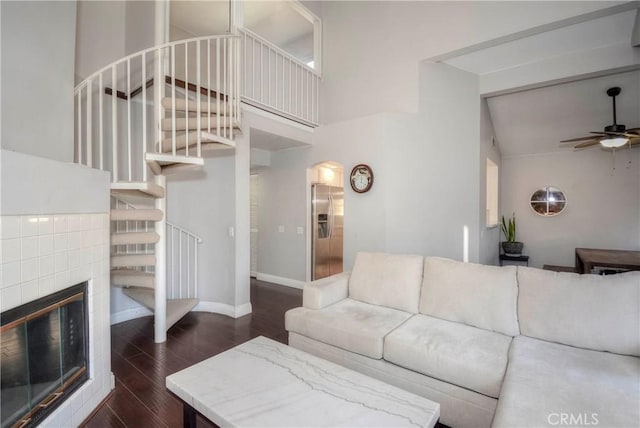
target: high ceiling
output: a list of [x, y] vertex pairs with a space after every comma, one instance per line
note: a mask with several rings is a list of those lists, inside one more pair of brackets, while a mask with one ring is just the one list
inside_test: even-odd
[[[606, 91], [609, 87], [618, 86], [623, 90], [616, 99], [618, 124], [625, 124], [627, 128], [640, 127], [640, 70], [624, 73], [589, 79], [494, 97], [487, 99], [498, 143], [503, 156], [512, 156], [574, 150], [571, 145], [560, 145], [559, 141], [567, 139], [588, 136], [590, 131], [602, 131], [604, 127], [613, 123], [611, 98], [607, 96]], [[583, 150], [598, 150], [597, 146]]]
[[540, 63], [546, 60], [570, 55], [577, 52], [592, 52], [596, 49], [609, 47], [621, 43], [628, 44], [629, 42], [637, 10], [633, 9], [620, 13], [605, 16], [595, 19], [536, 34], [445, 60], [446, 64], [480, 75], [484, 75], [522, 66], [534, 62]]
[[[584, 17], [559, 22], [550, 28], [538, 28], [506, 40], [493, 42], [446, 55], [441, 61], [449, 65], [478, 75], [480, 91], [487, 99], [496, 137], [503, 157], [575, 150], [571, 145], [559, 145], [560, 140], [588, 136], [590, 131], [602, 131], [605, 126], [613, 124], [611, 98], [606, 95], [607, 88], [619, 86], [623, 91], [617, 98], [618, 123], [631, 128], [640, 126], [640, 47], [632, 47], [630, 42], [638, 11], [633, 5], [626, 4]], [[598, 146], [584, 150], [599, 150]]]

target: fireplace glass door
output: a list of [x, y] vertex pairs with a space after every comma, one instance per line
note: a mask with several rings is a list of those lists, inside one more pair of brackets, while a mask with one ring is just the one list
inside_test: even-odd
[[[87, 378], [87, 355], [85, 290], [75, 290], [70, 296], [53, 295], [2, 314], [2, 326], [0, 330], [1, 366], [1, 428], [7, 427], [35, 425], [60, 403]], [[52, 297], [56, 296], [62, 299], [51, 303]]]

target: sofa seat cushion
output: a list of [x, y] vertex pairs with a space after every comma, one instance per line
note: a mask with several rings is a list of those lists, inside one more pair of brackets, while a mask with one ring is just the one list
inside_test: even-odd
[[508, 360], [508, 351], [512, 338], [506, 335], [424, 315], [417, 315], [386, 336], [384, 347], [384, 359], [395, 364], [440, 380], [496, 398], [500, 395], [500, 391]]
[[288, 311], [285, 315], [285, 327], [287, 331], [293, 332], [316, 340], [331, 345], [375, 359], [381, 359], [383, 354], [383, 341], [385, 336], [412, 316], [409, 313], [385, 307], [372, 305], [347, 298], [330, 306], [317, 310], [302, 308], [296, 308]]
[[493, 424], [493, 428], [512, 427], [538, 427], [567, 425], [576, 426], [625, 427], [639, 426], [640, 421], [640, 358], [588, 350], [520, 336], [514, 339], [509, 356], [509, 363]]

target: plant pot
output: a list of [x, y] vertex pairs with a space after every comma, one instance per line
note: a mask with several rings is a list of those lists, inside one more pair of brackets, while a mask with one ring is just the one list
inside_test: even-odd
[[501, 244], [505, 255], [512, 256], [520, 256], [522, 253], [523, 247], [525, 245], [521, 242], [515, 242], [503, 241]]

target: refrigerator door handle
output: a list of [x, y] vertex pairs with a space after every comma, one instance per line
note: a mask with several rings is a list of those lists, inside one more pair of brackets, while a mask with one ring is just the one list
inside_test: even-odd
[[329, 194], [329, 222], [328, 227], [329, 225], [328, 237], [331, 238], [333, 234], [334, 222], [333, 200], [333, 198], [331, 194]]

